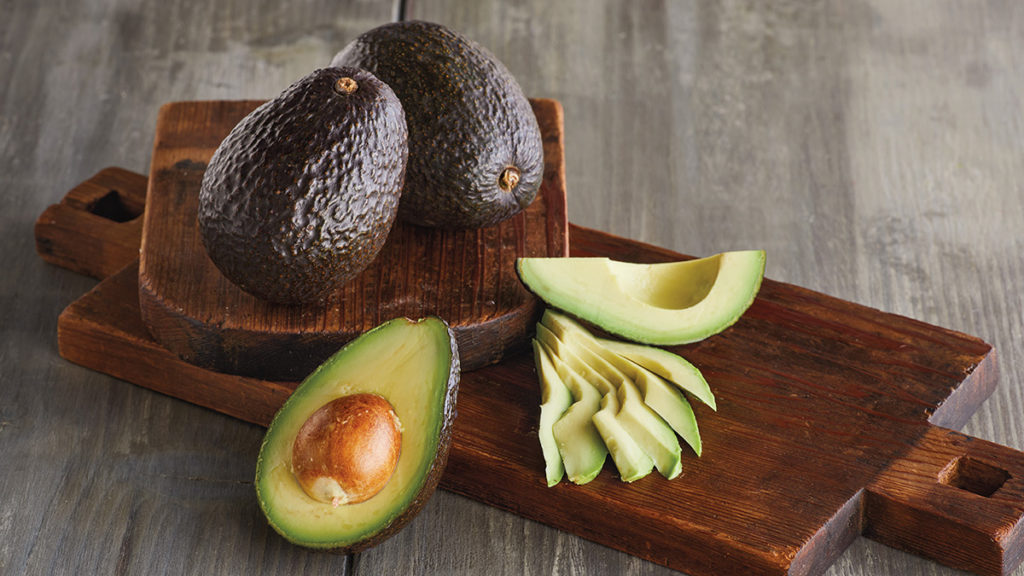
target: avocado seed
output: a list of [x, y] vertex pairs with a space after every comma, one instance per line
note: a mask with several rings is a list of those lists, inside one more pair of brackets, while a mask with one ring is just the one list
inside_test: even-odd
[[341, 397], [327, 403], [312, 414], [298, 431], [292, 448], [292, 472], [303, 490], [313, 499], [336, 506], [365, 501], [381, 491], [388, 482], [398, 462], [401, 446], [401, 424], [391, 404], [378, 394], [361, 393]]

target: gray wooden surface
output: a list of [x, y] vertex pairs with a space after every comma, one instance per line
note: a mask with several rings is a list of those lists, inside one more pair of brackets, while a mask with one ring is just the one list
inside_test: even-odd
[[[964, 430], [970, 434], [1024, 450], [1024, 3], [1013, 0], [691, 1], [409, 0], [405, 6], [389, 2], [206, 0], [90, 0], [70, 1], [0, 0], [0, 400], [0, 574], [667, 574], [666, 569], [448, 493], [439, 493], [405, 532], [354, 558], [306, 552], [286, 544], [267, 527], [255, 503], [251, 482], [261, 429], [77, 367], [56, 354], [56, 319], [61, 309], [91, 287], [94, 281], [45, 264], [33, 252], [34, 219], [70, 187], [108, 164], [147, 171], [156, 109], [166, 101], [187, 99], [272, 97], [365, 30], [403, 14], [448, 24], [489, 47], [508, 65], [530, 95], [558, 98], [565, 106], [570, 220], [696, 255], [751, 246], [769, 251], [768, 276], [982, 337], [999, 350], [1000, 385]], [[831, 568], [831, 576], [954, 574], [950, 570], [860, 538]]]

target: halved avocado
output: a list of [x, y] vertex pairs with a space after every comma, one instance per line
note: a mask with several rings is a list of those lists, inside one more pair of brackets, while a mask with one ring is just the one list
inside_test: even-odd
[[655, 264], [628, 263], [597, 257], [543, 258], [521, 258], [517, 260], [517, 273], [525, 286], [550, 305], [596, 325], [609, 332], [637, 342], [662, 345], [678, 345], [698, 341], [722, 331], [736, 322], [753, 302], [762, 282], [765, 265], [765, 252], [760, 250], [727, 252], [701, 259]]
[[[415, 321], [403, 317], [388, 321], [350, 342], [309, 376], [293, 393], [272, 420], [260, 449], [255, 483], [259, 504], [272, 527], [289, 541], [302, 546], [352, 553], [376, 544], [397, 532], [417, 514], [436, 488], [446, 463], [454, 418], [460, 370], [456, 340], [448, 325], [440, 318], [432, 317]], [[296, 475], [296, 439], [318, 420], [311, 417], [349, 399], [362, 399], [372, 395], [389, 403], [400, 429], [400, 449], [389, 478], [380, 491], [361, 502], [344, 504], [344, 498], [321, 502], [306, 492]], [[367, 451], [367, 460], [376, 458]]]

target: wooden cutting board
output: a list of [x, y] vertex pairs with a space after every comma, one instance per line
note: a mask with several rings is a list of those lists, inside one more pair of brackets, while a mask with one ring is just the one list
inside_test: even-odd
[[287, 306], [270, 304], [240, 290], [220, 273], [201, 244], [197, 221], [198, 192], [206, 164], [225, 135], [261, 101], [218, 101], [174, 102], [163, 106], [158, 116], [141, 245], [139, 278], [141, 314], [155, 340], [188, 362], [223, 372], [275, 379], [301, 379], [353, 337], [393, 317], [437, 315], [446, 319], [457, 336], [465, 368], [472, 369], [500, 361], [510, 349], [525, 346], [541, 310], [540, 302], [523, 288], [513, 269], [517, 256], [565, 256], [567, 252], [565, 195], [561, 105], [552, 99], [533, 99], [532, 104], [544, 139], [545, 171], [538, 197], [527, 209], [501, 224], [481, 229], [448, 231], [396, 223], [381, 253], [359, 276], [340, 287], [325, 306]]
[[[996, 383], [995, 351], [977, 338], [841, 300], [788, 284], [766, 280], [754, 305], [734, 327], [701, 343], [675, 348], [703, 371], [718, 398], [718, 413], [695, 404], [704, 439], [703, 457], [685, 457], [683, 476], [668, 482], [655, 473], [633, 484], [620, 483], [610, 462], [592, 484], [546, 486], [536, 432], [539, 392], [531, 357], [525, 353], [509, 356], [498, 364], [463, 374], [454, 436], [443, 488], [696, 576], [822, 574], [858, 535], [983, 575], [1009, 574], [1020, 563], [1024, 547], [1024, 453], [955, 432], [991, 393]], [[212, 372], [183, 361], [150, 338], [138, 304], [138, 264], [131, 256], [131, 236], [138, 222], [109, 219], [106, 214], [130, 216], [143, 194], [144, 178], [111, 168], [72, 191], [67, 201], [44, 212], [36, 227], [38, 252], [49, 261], [102, 278], [118, 264], [125, 266], [61, 313], [58, 326], [60, 354], [74, 363], [264, 426], [296, 385]], [[569, 226], [572, 255], [602, 255], [628, 261], [651, 262], [682, 258], [679, 254], [587, 229]], [[109, 247], [101, 253], [82, 249], [90, 244]]]

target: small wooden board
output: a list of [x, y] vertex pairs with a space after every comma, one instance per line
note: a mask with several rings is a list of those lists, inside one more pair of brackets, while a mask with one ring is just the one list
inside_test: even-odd
[[260, 101], [209, 101], [169, 103], [161, 108], [157, 124], [140, 259], [139, 281], [142, 316], [155, 340], [188, 362], [223, 372], [276, 379], [301, 379], [350, 339], [392, 317], [437, 315], [446, 319], [456, 333], [465, 367], [472, 369], [500, 361], [510, 349], [525, 346], [541, 309], [539, 301], [525, 290], [514, 273], [514, 260], [521, 256], [563, 256], [567, 254], [564, 164], [562, 149], [562, 110], [557, 100], [537, 99], [531, 101], [540, 126], [545, 150], [545, 175], [538, 197], [525, 211], [498, 225], [482, 229], [447, 231], [396, 223], [382, 252], [362, 274], [338, 289], [325, 307], [273, 305], [243, 292], [220, 273], [201, 244], [196, 217], [200, 184], [207, 162], [223, 138]]
[[[463, 374], [454, 436], [443, 488], [696, 576], [731, 574], [821, 575], [858, 534], [984, 576], [1010, 574], [1024, 556], [1024, 453], [955, 432], [991, 393], [996, 383], [995, 351], [980, 339], [766, 279], [755, 303], [734, 327], [701, 343], [675, 348], [702, 369], [717, 396], [718, 413], [695, 403], [704, 443], [704, 455], [686, 457], [682, 476], [670, 482], [654, 474], [629, 485], [619, 481], [611, 464], [589, 485], [546, 487], [536, 430], [540, 392], [529, 353], [511, 355], [498, 364]], [[187, 363], [151, 340], [137, 304], [137, 262], [121, 262], [125, 267], [68, 307], [58, 322], [60, 353], [68, 360], [157, 391], [255, 423], [266, 424], [296, 385], [218, 373]], [[572, 255], [603, 255], [626, 261], [651, 262], [679, 259], [683, 255], [587, 229], [569, 227]], [[45, 256], [54, 262], [74, 261], [78, 269], [98, 277], [113, 265], [60, 240], [74, 237], [73, 229], [43, 225]]]

